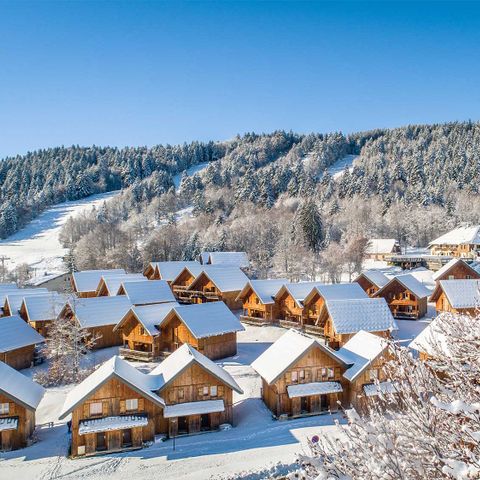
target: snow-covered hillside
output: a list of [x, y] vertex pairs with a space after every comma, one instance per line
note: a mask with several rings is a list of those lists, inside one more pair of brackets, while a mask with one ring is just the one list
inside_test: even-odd
[[[327, 168], [327, 172], [335, 179], [339, 178], [343, 173], [347, 167], [352, 170], [355, 162], [359, 155], [350, 154], [345, 156], [338, 160], [329, 167]], [[305, 164], [309, 163], [312, 159], [312, 153], [306, 155], [303, 159], [303, 161]]]

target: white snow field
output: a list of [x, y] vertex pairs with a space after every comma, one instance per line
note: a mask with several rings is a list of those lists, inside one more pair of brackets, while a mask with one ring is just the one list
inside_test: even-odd
[[351, 154], [344, 157], [336, 162], [327, 169], [328, 173], [335, 179], [339, 178], [344, 172], [347, 166], [352, 172], [355, 161], [358, 157], [358, 155], [353, 155]]

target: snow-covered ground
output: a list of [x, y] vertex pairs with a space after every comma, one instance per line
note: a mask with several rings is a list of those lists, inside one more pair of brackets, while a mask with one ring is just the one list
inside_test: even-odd
[[335, 179], [339, 178], [344, 172], [347, 167], [352, 172], [355, 161], [358, 157], [358, 155], [347, 155], [336, 162], [327, 169], [328, 173]]
[[[238, 334], [238, 354], [219, 363], [231, 373], [244, 391], [243, 395], [234, 394], [234, 429], [177, 438], [175, 451], [172, 441], [158, 442], [147, 448], [138, 451], [72, 460], [66, 457], [69, 441], [65, 423], [57, 420], [66, 395], [72, 387], [49, 388], [37, 411], [37, 423], [55, 422], [53, 428], [39, 428], [37, 434], [38, 442], [26, 449], [0, 454], [0, 479], [28, 480], [32, 479], [81, 478], [103, 479], [110, 478], [131, 480], [166, 479], [225, 479], [244, 478], [248, 480], [258, 480], [269, 477], [267, 472], [285, 472], [292, 468], [298, 454], [308, 453], [307, 441], [314, 435], [338, 435], [334, 420], [345, 422], [342, 414], [316, 416], [282, 422], [274, 420], [260, 398], [261, 380], [249, 365], [286, 331], [281, 328], [247, 326], [246, 330]], [[399, 338], [409, 338], [414, 330], [420, 330], [426, 322], [399, 322], [400, 327]], [[87, 362], [99, 364], [117, 352], [116, 347], [89, 354]], [[155, 364], [132, 363], [146, 372], [154, 368]], [[41, 366], [22, 371], [31, 377], [35, 370], [45, 368]]]
[[[198, 173], [208, 166], [210, 162], [205, 162], [193, 166], [187, 169], [186, 171], [187, 175], [192, 176], [196, 173]], [[183, 172], [181, 172], [173, 177], [173, 181], [176, 189], [178, 190], [178, 189], [180, 185], [182, 176], [183, 176]]]

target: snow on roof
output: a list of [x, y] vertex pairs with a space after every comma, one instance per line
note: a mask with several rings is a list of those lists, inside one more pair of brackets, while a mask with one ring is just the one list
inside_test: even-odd
[[144, 305], [171, 302], [175, 302], [175, 298], [169, 285], [165, 280], [148, 280], [143, 277], [143, 280], [122, 282], [122, 287], [130, 301], [134, 305]]
[[10, 314], [14, 315], [18, 313], [22, 304], [24, 298], [31, 296], [43, 295], [49, 291], [45, 288], [36, 288], [34, 289], [20, 289], [6, 294], [4, 302], [2, 305], [2, 307], [7, 303], [10, 310]]
[[118, 291], [120, 287], [123, 282], [136, 281], [141, 281], [148, 282], [149, 280], [141, 274], [133, 273], [122, 273], [124, 274], [112, 275], [106, 275], [101, 278], [97, 287], [97, 293], [100, 288], [101, 284], [104, 283], [107, 289], [109, 296], [116, 296]]
[[362, 330], [357, 333], [338, 350], [337, 354], [343, 358], [345, 363], [352, 364], [342, 376], [351, 382], [354, 381], [370, 364], [373, 361], [388, 347], [388, 342], [383, 338]]
[[176, 281], [185, 270], [189, 270], [187, 271], [195, 278], [204, 270], [205, 266], [200, 264], [195, 264], [197, 265], [191, 265], [183, 267], [178, 274], [173, 280], [172, 282], [175, 283]]
[[230, 374], [220, 366], [199, 352], [188, 344], [183, 344], [180, 348], [176, 350], [151, 372], [150, 375], [155, 375], [160, 376], [161, 380], [159, 389], [161, 390], [183, 371], [189, 366], [195, 363], [211, 374], [222, 382], [230, 387], [238, 393], [243, 394], [242, 390]]
[[324, 285], [319, 282], [298, 282], [296, 283], [285, 283], [279, 290], [275, 296], [277, 299], [285, 290], [289, 293], [300, 308], [303, 308], [303, 301], [313, 290], [317, 286]]
[[13, 430], [17, 430], [18, 426], [18, 417], [3, 417], [5, 418], [0, 418], [0, 432], [2, 431]]
[[385, 381], [378, 384], [372, 384], [364, 385], [363, 388], [364, 392], [367, 397], [376, 396], [380, 394], [390, 394], [399, 392], [399, 387], [396, 383], [389, 381]]
[[102, 432], [109, 431], [127, 429], [138, 427], [143, 427], [148, 425], [148, 416], [144, 414], [142, 415], [131, 415], [113, 416], [87, 420], [81, 420], [79, 423], [79, 435], [84, 435], [90, 433]]
[[449, 340], [443, 331], [441, 331], [438, 325], [438, 320], [436, 318], [426, 326], [413, 340], [409, 345], [410, 348], [417, 351], [425, 353], [433, 357], [441, 353], [442, 353], [448, 356], [450, 351], [449, 346]]
[[156, 336], [160, 334], [160, 332], [157, 328], [163, 321], [168, 313], [175, 307], [180, 305], [176, 302], [170, 302], [166, 303], [136, 306], [132, 306], [114, 328], [115, 331], [122, 326], [129, 316], [130, 311], [143, 326], [150, 336]]
[[221, 292], [228, 292], [241, 291], [249, 280], [249, 279], [238, 266], [220, 266], [208, 265], [203, 267], [203, 270], [190, 285], [187, 289], [195, 290], [195, 284], [202, 274], [207, 276]]
[[47, 282], [61, 277], [65, 275], [68, 275], [68, 272], [64, 272], [60, 273], [57, 273], [47, 274], [37, 277], [34, 281], [30, 282], [32, 284], [30, 285], [39, 286]]
[[273, 279], [251, 280], [245, 286], [240, 293], [237, 298], [240, 298], [247, 294], [247, 291], [251, 288], [263, 304], [273, 304], [275, 296], [284, 284], [288, 283], [288, 280], [284, 278], [280, 278], [278, 279]]
[[152, 262], [152, 266], [158, 268], [160, 274], [160, 278], [170, 282], [174, 280], [184, 267], [191, 266], [195, 267], [200, 263], [196, 261], [165, 261], [163, 262]]
[[374, 238], [369, 240], [366, 249], [366, 254], [382, 254], [393, 253], [395, 245], [399, 244], [396, 239], [392, 239], [390, 238], [386, 239], [382, 238]]
[[480, 294], [479, 290], [480, 286], [480, 280], [474, 279], [454, 279], [452, 280], [440, 280], [439, 284], [446, 296], [450, 304], [454, 308], [473, 308], [480, 305]]
[[158, 382], [158, 378], [142, 373], [126, 361], [115, 355], [108, 360], [84, 380], [70, 391], [67, 396], [61, 413], [58, 419], [63, 419], [101, 386], [111, 379], [116, 378], [157, 405], [164, 407], [165, 403], [161, 397], [152, 392], [157, 391]]
[[326, 381], [324, 382], [314, 382], [301, 384], [289, 385], [287, 386], [287, 390], [289, 398], [293, 398], [314, 395], [330, 394], [335, 393], [340, 393], [344, 391], [340, 383], [335, 381]]
[[38, 321], [55, 320], [58, 316], [67, 302], [68, 301], [68, 297], [57, 292], [49, 292], [41, 295], [29, 296], [25, 297], [22, 304], [27, 313], [29, 321]]
[[311, 348], [316, 346], [341, 363], [344, 363], [342, 358], [337, 355], [335, 351], [320, 343], [317, 339], [296, 330], [290, 329], [276, 341], [251, 364], [252, 368], [269, 384], [271, 384]]
[[[238, 319], [222, 301], [217, 302], [211, 302], [200, 304], [184, 305], [176, 307], [173, 310], [196, 339], [198, 339], [246, 330]], [[162, 323], [173, 314], [171, 311], [165, 318]]]
[[[333, 300], [350, 299], [359, 299], [368, 298], [368, 296], [358, 283], [354, 283], [336, 284], [322, 284], [318, 285], [313, 289], [317, 292], [323, 297], [325, 301]], [[313, 291], [307, 296], [309, 297], [313, 295]]]
[[424, 267], [419, 267], [409, 271], [411, 272], [408, 272], [429, 290], [429, 295], [430, 295], [435, 286], [435, 282], [433, 278], [434, 272]]
[[401, 274], [403, 275], [398, 275], [390, 279], [389, 283], [380, 289], [376, 294], [378, 296], [393, 282], [398, 281], [401, 285], [412, 293], [419, 298], [424, 298], [430, 296], [432, 292], [416, 278], [411, 274]]
[[454, 229], [430, 242], [428, 246], [439, 245], [449, 245], [472, 244], [480, 244], [480, 226], [464, 226]]
[[468, 268], [477, 273], [475, 269], [470, 265], [460, 258], [453, 258], [436, 272], [432, 275], [433, 280], [435, 280], [435, 281], [444, 275], [452, 268], [458, 264], [463, 264]]
[[164, 418], [180, 417], [192, 415], [197, 415], [220, 412], [223, 412], [225, 409], [223, 400], [217, 399], [219, 400], [209, 400], [181, 403], [173, 405], [169, 405], [164, 408], [163, 415]]
[[117, 324], [132, 306], [130, 300], [125, 296], [118, 296], [110, 297], [101, 297], [79, 298], [68, 302], [69, 307], [75, 315], [81, 327], [88, 328]]
[[8, 365], [0, 361], [0, 391], [10, 398], [18, 402], [30, 410], [35, 410], [43, 397], [45, 390], [43, 387]]
[[219, 251], [215, 252], [202, 252], [201, 255], [202, 263], [204, 264], [221, 265], [236, 266], [240, 268], [248, 268], [250, 264], [247, 253], [245, 252]]
[[363, 276], [373, 284], [379, 288], [381, 288], [388, 283], [390, 279], [383, 273], [381, 271], [377, 270], [365, 270], [367, 271], [363, 271], [359, 277]]
[[45, 340], [41, 335], [26, 322], [17, 315], [11, 316], [0, 318], [0, 323], [2, 327], [0, 338], [0, 352], [4, 353], [13, 350], [24, 347], [41, 343]]
[[102, 276], [115, 275], [125, 273], [125, 269], [110, 269], [108, 270], [87, 270], [79, 272], [73, 272], [72, 275], [73, 282], [75, 286], [77, 292], [95, 292]]
[[399, 329], [384, 298], [366, 298], [362, 299], [331, 300], [326, 303], [336, 334], [349, 334], [356, 333], [362, 330], [369, 332], [376, 332]]

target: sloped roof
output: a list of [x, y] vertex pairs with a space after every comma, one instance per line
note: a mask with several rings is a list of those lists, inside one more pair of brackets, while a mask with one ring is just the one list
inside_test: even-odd
[[135, 281], [139, 281], [148, 282], [149, 280], [141, 274], [133, 273], [123, 273], [116, 275], [110, 275], [110, 274], [102, 276], [97, 287], [97, 293], [100, 288], [101, 284], [104, 283], [107, 289], [109, 296], [116, 296], [118, 291], [120, 287], [123, 282]]
[[433, 278], [434, 272], [424, 267], [418, 267], [409, 271], [409, 273], [415, 278], [426, 288], [431, 292], [435, 286], [435, 281]]
[[463, 308], [472, 308], [480, 306], [480, 294], [479, 290], [480, 286], [480, 280], [474, 279], [455, 279], [451, 280], [439, 280], [439, 288], [441, 288], [445, 294], [451, 306], [456, 309]]
[[213, 265], [221, 265], [236, 266], [240, 268], [248, 268], [250, 264], [247, 253], [245, 252], [221, 251], [214, 252], [202, 252], [201, 257], [203, 264], [209, 263]]
[[480, 226], [462, 226], [454, 229], [441, 236], [430, 242], [429, 246], [436, 245], [448, 245], [471, 244], [480, 244]]
[[366, 249], [366, 254], [383, 254], [392, 253], [396, 244], [398, 243], [396, 239], [386, 238], [388, 239], [382, 238], [374, 238], [369, 240]]
[[321, 349], [330, 356], [340, 363], [344, 364], [343, 359], [336, 354], [336, 352], [319, 342], [317, 339], [296, 330], [289, 330], [277, 340], [251, 364], [252, 368], [269, 384], [271, 384], [307, 352], [310, 348], [317, 347]]
[[414, 339], [409, 345], [410, 348], [417, 351], [425, 353], [433, 357], [440, 353], [447, 355], [450, 355], [449, 340], [443, 331], [441, 331], [438, 325], [437, 318], [431, 321]]
[[161, 325], [163, 325], [175, 312], [180, 319], [192, 334], [197, 339], [246, 330], [237, 318], [223, 302], [218, 302], [211, 302], [200, 304], [184, 305], [176, 307], [166, 315]]
[[102, 276], [115, 275], [125, 273], [125, 269], [110, 269], [108, 270], [88, 270], [77, 272], [72, 273], [72, 279], [77, 292], [95, 292]]
[[326, 301], [330, 300], [353, 299], [357, 299], [368, 298], [368, 296], [358, 283], [354, 282], [355, 283], [324, 284], [320, 284], [314, 287], [304, 300], [304, 303], [308, 301], [314, 294], [316, 291]]
[[55, 279], [59, 278], [63, 276], [69, 275], [69, 273], [68, 272], [65, 272], [61, 273], [56, 273], [48, 274], [38, 277], [32, 282], [31, 281], [31, 285], [38, 286]]
[[180, 348], [176, 350], [151, 372], [150, 375], [159, 376], [159, 390], [161, 390], [189, 366], [195, 363], [240, 394], [243, 394], [242, 390], [230, 374], [217, 364], [199, 352], [188, 344], [183, 344]]
[[45, 390], [43, 387], [24, 375], [3, 362], [0, 361], [0, 392], [4, 393], [5, 395], [21, 404], [29, 410], [35, 410], [43, 397]]
[[114, 328], [115, 331], [120, 328], [126, 321], [129, 316], [129, 312], [133, 314], [151, 336], [156, 336], [160, 334], [160, 332], [157, 328], [163, 321], [168, 313], [175, 307], [180, 305], [176, 302], [169, 302], [167, 303], [155, 304], [139, 306], [132, 306]]
[[176, 301], [169, 284], [164, 280], [148, 280], [144, 279], [139, 281], [128, 281], [121, 284], [127, 297], [133, 305], [144, 305], [161, 303], [172, 302]]
[[248, 278], [239, 267], [233, 266], [212, 266], [208, 265], [203, 268], [202, 274], [201, 272], [190, 285], [187, 289], [195, 290], [195, 284], [202, 275], [206, 275], [216, 286], [221, 292], [228, 292], [241, 291], [249, 280]]
[[355, 380], [388, 346], [388, 342], [383, 338], [365, 331], [361, 330], [343, 345], [336, 353], [343, 358], [346, 363], [352, 363], [351, 367], [347, 369], [343, 376], [351, 382]]
[[462, 259], [460, 258], [453, 258], [436, 272], [432, 275], [433, 280], [435, 280], [435, 281], [441, 277], [446, 274], [454, 267], [458, 264], [463, 264], [469, 269], [476, 275], [478, 275], [478, 272], [470, 265]]
[[41, 295], [28, 296], [23, 299], [23, 305], [27, 313], [29, 321], [36, 321], [55, 320], [58, 316], [68, 300], [68, 296], [60, 294], [57, 292], [49, 292]]
[[20, 348], [41, 343], [45, 340], [41, 335], [26, 322], [17, 315], [5, 317], [0, 318], [1, 327], [2, 327], [0, 338], [0, 352], [6, 352]]
[[432, 292], [424, 285], [411, 274], [401, 274], [403, 275], [398, 275], [390, 279], [389, 283], [376, 292], [375, 296], [379, 297], [392, 283], [398, 282], [405, 288], [415, 295], [416, 297], [421, 298], [429, 297]]
[[150, 264], [158, 269], [160, 274], [160, 278], [170, 282], [174, 280], [184, 267], [188, 266], [192, 266], [194, 267], [200, 263], [196, 261], [166, 261], [162, 262], [153, 262]]
[[43, 295], [49, 291], [45, 288], [36, 288], [34, 289], [21, 289], [6, 293], [4, 302], [1, 306], [3, 307], [7, 302], [10, 309], [10, 313], [14, 315], [18, 313], [24, 298], [28, 296], [32, 296]]
[[197, 264], [193, 265], [189, 265], [184, 267], [180, 270], [178, 274], [171, 282], [175, 283], [182, 273], [186, 270], [195, 278], [204, 270], [205, 266], [200, 264]]
[[237, 298], [239, 299], [246, 295], [250, 287], [263, 304], [273, 304], [275, 296], [284, 284], [288, 283], [288, 280], [284, 278], [280, 278], [278, 279], [273, 279], [251, 280], [245, 286], [239, 294]]
[[356, 333], [362, 330], [369, 332], [377, 332], [391, 330], [397, 330], [398, 327], [384, 298], [365, 298], [363, 299], [335, 300], [327, 301], [326, 305], [335, 330], [337, 334], [349, 334]]
[[157, 405], [164, 407], [165, 403], [163, 399], [153, 392], [158, 389], [159, 378], [157, 377], [142, 373], [126, 361], [115, 355], [103, 364], [84, 380], [70, 391], [66, 397], [62, 411], [59, 418], [63, 419], [100, 387], [112, 378], [117, 378], [134, 390]]
[[132, 306], [130, 300], [125, 296], [118, 296], [110, 297], [101, 297], [79, 298], [74, 301], [70, 300], [68, 304], [78, 321], [81, 327], [88, 328], [110, 325], [114, 325], [118, 323]]
[[299, 282], [297, 283], [287, 283], [282, 286], [279, 290], [275, 296], [275, 298], [279, 298], [284, 291], [287, 291], [292, 297], [299, 307], [299, 308], [303, 308], [303, 302], [306, 297], [311, 293], [314, 288], [323, 284], [319, 282]]
[[358, 278], [360, 278], [360, 276], [363, 276], [373, 284], [379, 288], [381, 288], [386, 285], [389, 281], [390, 280], [385, 274], [378, 270], [367, 270], [362, 272]]

